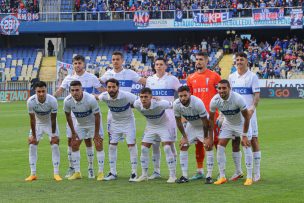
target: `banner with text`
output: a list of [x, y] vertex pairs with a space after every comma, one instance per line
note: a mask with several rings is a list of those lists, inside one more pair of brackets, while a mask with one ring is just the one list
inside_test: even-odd
[[208, 24], [219, 23], [227, 21], [232, 19], [232, 14], [231, 14], [228, 12], [223, 12], [221, 13], [199, 13], [193, 14], [193, 21], [196, 23], [201, 23]]
[[134, 19], [133, 17], [134, 25], [137, 27], [147, 27], [149, 24], [149, 20], [150, 20], [149, 16], [149, 12], [145, 11], [136, 11], [134, 14]]
[[8, 15], [4, 17], [3, 17], [0, 22], [0, 34], [7, 35], [19, 35], [19, 29], [20, 23], [18, 19], [14, 16], [12, 15]]
[[291, 17], [290, 22], [291, 29], [302, 29], [303, 27], [303, 13], [302, 9], [292, 9], [291, 13]]
[[73, 68], [72, 64], [65, 63], [60, 61], [57, 61], [56, 65], [57, 73], [57, 86], [59, 87], [64, 79], [67, 75], [72, 75], [73, 73]]
[[284, 8], [265, 8], [263, 9], [256, 9], [252, 10], [252, 14], [254, 21], [267, 21], [283, 19], [284, 17]]
[[0, 91], [0, 101], [26, 101], [30, 96], [30, 91], [28, 90], [12, 90], [10, 91]]

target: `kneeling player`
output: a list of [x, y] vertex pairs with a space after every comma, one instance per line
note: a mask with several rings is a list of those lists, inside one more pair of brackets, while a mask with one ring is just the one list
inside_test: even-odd
[[[212, 173], [214, 160], [213, 149], [213, 133], [211, 128], [209, 125], [207, 116], [208, 114], [204, 105], [202, 101], [198, 98], [194, 96], [191, 96], [189, 86], [181, 86], [178, 90], [179, 99], [175, 100], [173, 105], [177, 126], [181, 133], [182, 137], [180, 144], [180, 162], [183, 175], [175, 182], [179, 183], [183, 183], [188, 182], [188, 152], [189, 144], [191, 144], [198, 140], [204, 143], [205, 148], [207, 153], [207, 167], [206, 184], [212, 184]], [[188, 121], [185, 130], [180, 118], [183, 117]]]
[[236, 137], [242, 137], [242, 144], [245, 155], [245, 160], [247, 171], [247, 178], [244, 185], [252, 185], [252, 164], [253, 160], [252, 151], [250, 146], [250, 142], [247, 137], [250, 119], [246, 104], [242, 96], [237, 93], [231, 91], [230, 83], [226, 80], [221, 80], [218, 85], [218, 94], [213, 97], [210, 104], [210, 122], [213, 128], [214, 115], [217, 108], [223, 114], [224, 118], [221, 128], [219, 136], [219, 141], [217, 149], [217, 159], [220, 175], [219, 179], [213, 184], [219, 185], [227, 182], [225, 175], [226, 160], [225, 149], [230, 139], [234, 139]]
[[31, 129], [29, 139], [29, 158], [31, 173], [29, 177], [24, 180], [28, 181], [32, 181], [37, 179], [36, 173], [37, 153], [37, 146], [39, 142], [42, 138], [44, 133], [48, 134], [52, 150], [52, 159], [54, 170], [54, 179], [57, 181], [61, 181], [62, 179], [59, 175], [60, 154], [59, 149], [59, 132], [57, 123], [56, 119], [57, 115], [58, 104], [56, 98], [48, 94], [47, 93], [47, 86], [45, 82], [41, 81], [35, 84], [35, 94], [28, 99], [27, 103], [28, 113], [29, 111]]
[[168, 101], [164, 100], [158, 100], [152, 99], [152, 90], [149, 88], [143, 88], [140, 93], [140, 99], [135, 101], [134, 106], [142, 115], [146, 117], [147, 123], [144, 133], [141, 150], [141, 157], [140, 157], [142, 169], [142, 175], [136, 180], [139, 182], [144, 180], [148, 180], [149, 151], [152, 144], [159, 140], [163, 143], [166, 159], [170, 174], [170, 176], [166, 183], [174, 183], [176, 179], [176, 164], [174, 155], [172, 151], [171, 145], [173, 144], [174, 137], [172, 137], [173, 131], [174, 133], [174, 128], [170, 128], [170, 121], [165, 109], [172, 109], [172, 103]]
[[[66, 115], [66, 119], [72, 133], [72, 158], [75, 172], [72, 176], [67, 179], [71, 180], [78, 179], [82, 178], [80, 171], [80, 154], [79, 147], [83, 139], [90, 140], [94, 137], [94, 141], [97, 153], [97, 159], [99, 168], [97, 180], [103, 180], [104, 176], [103, 172], [104, 164], [103, 137], [103, 130], [101, 122], [101, 116], [99, 107], [97, 102], [94, 96], [86, 92], [83, 92], [81, 82], [79, 81], [72, 81], [70, 84], [70, 95], [65, 98], [64, 103], [64, 110]], [[76, 118], [77, 123], [74, 126], [71, 114], [72, 111]]]

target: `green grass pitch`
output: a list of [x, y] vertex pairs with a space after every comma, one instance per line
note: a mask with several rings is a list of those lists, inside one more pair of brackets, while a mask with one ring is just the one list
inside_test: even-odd
[[[303, 184], [304, 174], [303, 148], [304, 144], [304, 100], [274, 100], [262, 99], [258, 108], [259, 136], [262, 153], [261, 171], [262, 181], [249, 187], [243, 186], [243, 181], [233, 182], [218, 186], [214, 185], [206, 185], [201, 181], [195, 181], [184, 184], [167, 184], [168, 171], [165, 161], [164, 153], [162, 153], [162, 162], [161, 169], [163, 178], [159, 180], [140, 183], [128, 183], [130, 172], [129, 154], [126, 143], [120, 143], [118, 149], [118, 159], [117, 166], [119, 179], [108, 182], [99, 182], [87, 179], [87, 164], [84, 145], [81, 149], [81, 168], [83, 179], [74, 181], [64, 180], [58, 183], [52, 180], [51, 150], [46, 136], [40, 143], [38, 149], [38, 159], [37, 168], [38, 180], [31, 183], [23, 181], [29, 174], [27, 137], [29, 128], [29, 119], [24, 102], [0, 103], [0, 202], [105, 202], [240, 202], [304, 202], [304, 188]], [[67, 152], [65, 130], [65, 120], [62, 108], [62, 102], [60, 102], [58, 118], [60, 128], [61, 144], [60, 142], [61, 158], [60, 172], [63, 177], [67, 167]], [[139, 147], [145, 123], [144, 119], [136, 112], [137, 139]], [[227, 158], [227, 168], [226, 173], [228, 177], [232, 175], [234, 169], [231, 157], [231, 144], [226, 150]], [[192, 146], [189, 155], [189, 175], [195, 172], [194, 146]], [[108, 140], [107, 135], [104, 143], [106, 155], [105, 173], [109, 172], [108, 155]], [[101, 104], [104, 122], [106, 118], [107, 108]], [[218, 170], [215, 162], [214, 173], [214, 179], [217, 175]], [[177, 168], [177, 176], [181, 175], [179, 162]], [[141, 175], [140, 162], [137, 169]], [[97, 168], [97, 162], [95, 158], [95, 171]], [[245, 167], [243, 162], [243, 171]]]

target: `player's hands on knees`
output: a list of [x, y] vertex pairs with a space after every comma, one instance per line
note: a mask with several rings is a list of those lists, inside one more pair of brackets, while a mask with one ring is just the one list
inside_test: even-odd
[[102, 141], [103, 141], [99, 135], [95, 135], [93, 139], [96, 147], [97, 148], [102, 146]]
[[185, 147], [183, 146], [188, 146], [189, 144], [188, 138], [183, 136], [181, 139], [180, 144], [180, 148]]
[[77, 133], [73, 134], [72, 135], [71, 146], [74, 147], [78, 147], [79, 146], [81, 141], [80, 140]]
[[247, 136], [245, 135], [242, 136], [242, 142], [241, 140], [242, 146], [247, 147], [251, 146], [250, 145], [250, 141], [249, 141]]
[[31, 135], [28, 139], [28, 143], [31, 144], [37, 145], [38, 144], [37, 139], [36, 137], [32, 136]]
[[205, 148], [207, 149], [211, 149], [213, 145], [213, 139], [209, 136], [205, 138], [204, 139], [203, 143]]

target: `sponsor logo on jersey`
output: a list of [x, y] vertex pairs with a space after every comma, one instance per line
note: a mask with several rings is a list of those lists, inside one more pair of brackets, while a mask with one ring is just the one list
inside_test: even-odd
[[[42, 116], [47, 115], [51, 113], [51, 110], [47, 111], [40, 111], [34, 110], [36, 114]], [[35, 109], [36, 109], [36, 108], [35, 107]]]
[[201, 117], [199, 115], [189, 116], [191, 115], [183, 115], [183, 116], [186, 120], [191, 121], [197, 120]]
[[239, 107], [238, 109], [233, 110], [229, 110], [221, 111], [224, 115], [229, 115], [227, 116], [231, 115], [235, 115], [239, 113], [240, 111]]
[[92, 114], [92, 110], [88, 110], [90, 111], [82, 112], [73, 112], [75, 116], [75, 117], [79, 118], [83, 118], [88, 116]]
[[153, 89], [152, 91], [152, 95], [155, 96], [174, 96], [175, 90], [173, 89]]
[[162, 117], [162, 116], [165, 112], [165, 110], [163, 110], [160, 114], [156, 115], [144, 115], [146, 118], [151, 119], [157, 119], [161, 117]]
[[233, 91], [238, 93], [242, 95], [254, 94], [253, 93], [252, 88], [250, 87], [233, 87], [232, 89]]
[[130, 108], [130, 104], [129, 102], [126, 106], [118, 107], [116, 107], [108, 106], [110, 110], [110, 111], [115, 112], [121, 112], [125, 111]]

